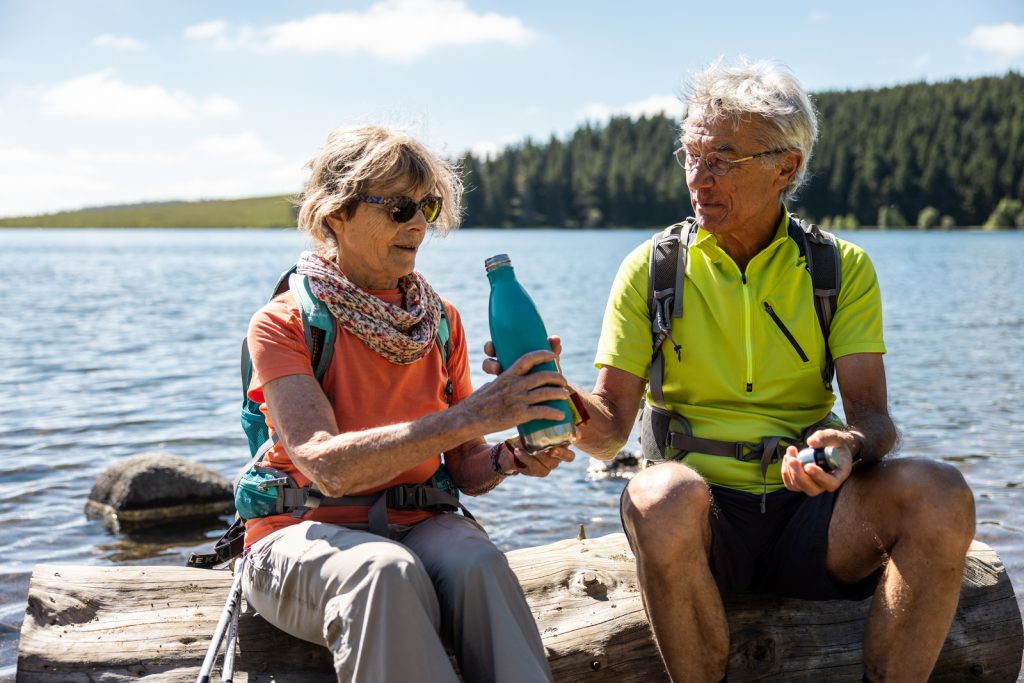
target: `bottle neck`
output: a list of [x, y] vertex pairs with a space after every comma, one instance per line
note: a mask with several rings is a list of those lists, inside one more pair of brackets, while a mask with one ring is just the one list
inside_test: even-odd
[[502, 265], [487, 272], [487, 277], [492, 284], [499, 281], [508, 280], [514, 280], [515, 278], [513, 267], [510, 265]]

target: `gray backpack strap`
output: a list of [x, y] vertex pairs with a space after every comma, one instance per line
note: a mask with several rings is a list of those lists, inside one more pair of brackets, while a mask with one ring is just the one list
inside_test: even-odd
[[[648, 304], [652, 335], [652, 355], [649, 381], [652, 399], [656, 406], [665, 408], [663, 388], [664, 378], [664, 343], [670, 341], [678, 359], [681, 359], [681, 345], [671, 336], [671, 320], [683, 317], [683, 292], [688, 251], [696, 236], [697, 224], [690, 218], [685, 221], [667, 228], [651, 240], [648, 288]], [[681, 241], [684, 248], [680, 248]]]
[[825, 342], [825, 364], [822, 374], [824, 385], [831, 392], [835, 371], [830, 345], [830, 327], [836, 310], [841, 284], [841, 265], [839, 249], [834, 235], [820, 229], [817, 225], [804, 223], [794, 214], [790, 214], [789, 236], [796, 242], [801, 255], [806, 259], [806, 267], [812, 279], [815, 310]]
[[293, 487], [281, 490], [279, 495], [284, 502], [283, 511], [291, 511], [294, 507], [293, 516], [301, 518], [311, 510], [327, 506], [368, 506], [368, 526], [370, 532], [387, 538], [389, 533], [388, 509], [403, 510], [414, 509], [438, 512], [454, 512], [459, 510], [470, 519], [476, 519], [456, 497], [429, 484], [405, 485], [399, 484], [375, 493], [359, 496], [326, 497], [313, 486], [302, 488]]

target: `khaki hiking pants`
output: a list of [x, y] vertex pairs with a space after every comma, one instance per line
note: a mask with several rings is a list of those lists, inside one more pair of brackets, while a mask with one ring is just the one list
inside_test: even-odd
[[242, 583], [247, 602], [271, 624], [296, 637], [331, 649], [338, 681], [364, 683], [458, 683], [444, 645], [451, 644], [466, 683], [489, 682], [528, 683], [553, 681], [534, 619], [506, 559], [477, 524], [459, 514], [440, 514], [409, 529], [397, 542], [362, 531], [331, 524], [308, 521], [281, 529], [252, 546]]

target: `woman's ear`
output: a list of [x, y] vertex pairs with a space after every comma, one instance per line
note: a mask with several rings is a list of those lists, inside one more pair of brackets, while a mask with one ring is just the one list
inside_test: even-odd
[[325, 219], [326, 227], [337, 236], [344, 228], [345, 224], [344, 220], [335, 215], [328, 215]]

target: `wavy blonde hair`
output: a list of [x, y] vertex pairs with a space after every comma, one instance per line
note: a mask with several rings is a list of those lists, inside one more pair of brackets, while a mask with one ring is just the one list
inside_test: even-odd
[[298, 200], [298, 228], [309, 233], [321, 251], [329, 255], [337, 252], [336, 238], [327, 221], [328, 216], [341, 215], [349, 219], [353, 214], [357, 205], [356, 195], [385, 191], [396, 194], [433, 193], [442, 198], [442, 211], [430, 228], [443, 235], [457, 228], [461, 220], [463, 183], [456, 166], [435, 154], [405, 132], [374, 125], [335, 128], [329, 135], [321, 151], [306, 164], [312, 174]]

